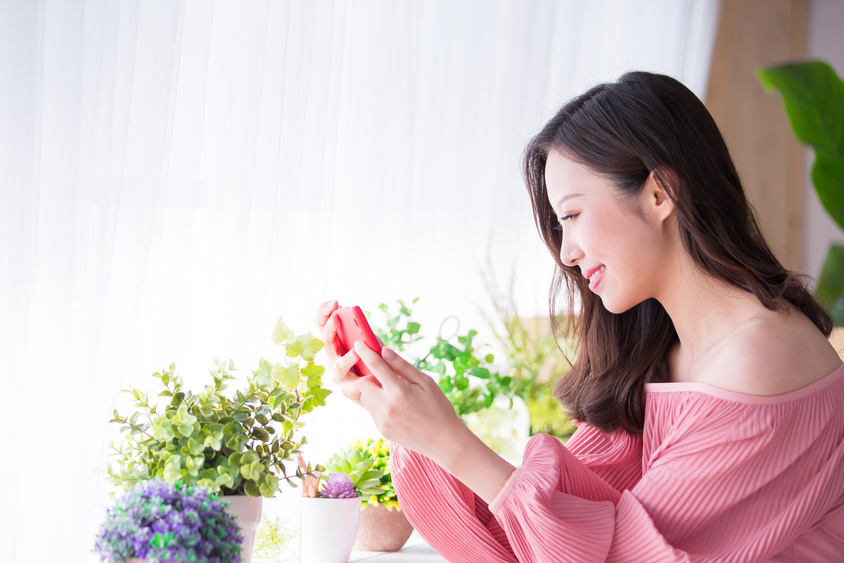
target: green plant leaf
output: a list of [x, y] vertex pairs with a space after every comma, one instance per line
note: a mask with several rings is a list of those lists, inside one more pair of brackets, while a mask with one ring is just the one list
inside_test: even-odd
[[828, 309], [832, 315], [836, 326], [844, 326], [844, 246], [837, 244], [832, 244], [829, 249], [816, 288], [816, 294], [818, 298]]
[[295, 364], [287, 367], [281, 364], [274, 364], [271, 374], [272, 378], [285, 388], [293, 390], [298, 386], [300, 379], [300, 368], [298, 364]]
[[191, 437], [188, 441], [187, 448], [189, 452], [192, 456], [197, 456], [203, 452], [206, 444], [198, 442], [195, 438]]
[[301, 372], [304, 377], [309, 378], [319, 378], [325, 373], [325, 367], [317, 365], [311, 360], [302, 368]]
[[[811, 173], [812, 180], [819, 198], [825, 209], [840, 227], [844, 228], [844, 158], [838, 160], [817, 154]], [[844, 122], [841, 127], [844, 129]]]
[[295, 338], [295, 341], [285, 343], [286, 352], [289, 357], [295, 357], [300, 356], [307, 361], [313, 361], [316, 355], [323, 347], [323, 342], [315, 337], [310, 333], [306, 333]]
[[768, 92], [775, 87], [780, 93], [790, 122], [795, 135], [800, 141], [814, 149], [816, 156], [812, 177], [822, 203], [829, 214], [840, 227], [844, 229], [844, 193], [840, 188], [844, 180], [844, 95], [844, 83], [829, 65], [820, 61], [807, 61], [767, 67], [756, 71], [760, 80]]
[[255, 482], [251, 480], [244, 481], [244, 492], [249, 496], [254, 497], [258, 497], [262, 495], [258, 486]]
[[469, 375], [483, 379], [490, 379], [491, 375], [489, 370], [486, 368], [475, 367], [468, 370]]
[[829, 64], [819, 61], [804, 61], [773, 66], [757, 70], [759, 78], [766, 90], [776, 89], [781, 93], [784, 105], [796, 137], [802, 142], [810, 146], [819, 154], [838, 159], [844, 159], [844, 130], [841, 126], [844, 121], [844, 84]]
[[[287, 340], [293, 339], [294, 335], [292, 330], [288, 328], [284, 322], [282, 317], [279, 317], [275, 328], [272, 334], [272, 339], [275, 344], [281, 344]], [[258, 496], [257, 494], [252, 496]]]

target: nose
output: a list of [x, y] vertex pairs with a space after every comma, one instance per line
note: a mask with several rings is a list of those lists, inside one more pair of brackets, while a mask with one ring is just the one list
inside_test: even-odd
[[571, 237], [566, 237], [564, 236], [561, 244], [560, 255], [561, 260], [565, 266], [572, 267], [577, 265], [584, 255], [579, 246], [573, 241]]

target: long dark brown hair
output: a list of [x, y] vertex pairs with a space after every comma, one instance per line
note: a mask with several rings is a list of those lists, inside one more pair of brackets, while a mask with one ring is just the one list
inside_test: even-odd
[[556, 151], [611, 179], [621, 198], [638, 195], [652, 172], [674, 202], [678, 226], [684, 248], [702, 271], [754, 295], [769, 310], [785, 310], [789, 302], [803, 312], [827, 337], [832, 329], [832, 319], [808, 291], [800, 277], [784, 269], [763, 238], [726, 145], [714, 121], [700, 100], [678, 81], [667, 76], [642, 72], [629, 72], [615, 82], [598, 85], [564, 105], [524, 149], [523, 169], [538, 232], [557, 263], [548, 301], [552, 322], [556, 328], [557, 296], [565, 287], [569, 311], [562, 335], [575, 343], [575, 359], [569, 372], [556, 383], [555, 394], [573, 417], [608, 432], [620, 428], [632, 433], [642, 433], [644, 418], [644, 383], [659, 380], [669, 352], [678, 339], [673, 323], [660, 303], [651, 298], [620, 314], [610, 313], [590, 290], [578, 266], [566, 267], [560, 259], [562, 232], [552, 228], [558, 223], [548, 199], [544, 175], [548, 152]]

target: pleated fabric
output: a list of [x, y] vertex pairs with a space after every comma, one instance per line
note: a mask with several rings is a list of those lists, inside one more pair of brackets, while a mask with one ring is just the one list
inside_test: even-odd
[[646, 388], [646, 418], [643, 436], [631, 436], [622, 432], [606, 434], [583, 424], [565, 446], [551, 436], [538, 434], [530, 439], [521, 465], [515, 470], [489, 507], [468, 488], [429, 459], [403, 447], [393, 445], [392, 474], [402, 507], [414, 527], [438, 552], [451, 562], [661, 562], [689, 561], [754, 562], [760, 561], [819, 562], [844, 561], [844, 364], [828, 376], [796, 392], [765, 397], [740, 394], [697, 383], [649, 384]]

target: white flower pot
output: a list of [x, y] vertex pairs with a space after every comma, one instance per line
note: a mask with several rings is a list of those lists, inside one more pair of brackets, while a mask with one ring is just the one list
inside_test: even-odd
[[347, 563], [355, 541], [360, 516], [361, 498], [357, 497], [346, 499], [334, 499], [302, 497], [301, 512], [301, 540], [300, 563]]
[[262, 515], [262, 497], [251, 497], [244, 495], [226, 495], [221, 498], [230, 503], [226, 509], [228, 513], [235, 517], [243, 539], [241, 555], [241, 563], [251, 563], [256, 531]]

